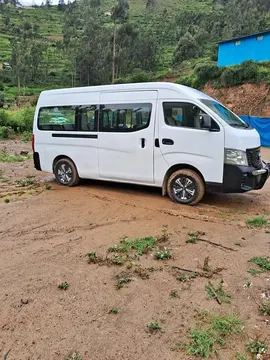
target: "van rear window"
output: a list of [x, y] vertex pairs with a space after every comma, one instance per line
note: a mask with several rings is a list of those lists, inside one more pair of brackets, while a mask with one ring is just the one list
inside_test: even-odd
[[64, 131], [76, 131], [76, 107], [68, 106], [63, 106], [61, 107], [51, 107], [41, 108], [39, 112], [38, 121], [38, 128], [41, 130]]

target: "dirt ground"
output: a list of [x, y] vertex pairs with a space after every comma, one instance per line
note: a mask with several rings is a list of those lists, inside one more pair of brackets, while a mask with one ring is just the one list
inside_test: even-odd
[[[0, 360], [64, 360], [71, 353], [77, 351], [83, 360], [176, 360], [196, 359], [187, 354], [186, 346], [190, 341], [190, 330], [198, 327], [198, 315], [206, 311], [212, 314], [236, 314], [243, 322], [243, 333], [232, 335], [211, 359], [231, 360], [236, 358], [236, 351], [245, 355], [245, 345], [252, 339], [259, 339], [270, 346], [270, 317], [259, 315], [258, 309], [262, 298], [270, 302], [270, 272], [265, 272], [255, 277], [248, 273], [248, 268], [259, 268], [249, 262], [252, 257], [270, 256], [270, 227], [254, 228], [247, 226], [246, 220], [260, 215], [270, 221], [270, 180], [262, 191], [239, 195], [207, 195], [199, 206], [192, 208], [174, 204], [157, 189], [86, 181], [76, 188], [59, 187], [54, 181], [45, 186], [40, 180], [49, 175], [34, 170], [31, 159], [19, 163], [0, 163], [0, 259]], [[171, 250], [172, 258], [166, 261], [159, 261], [154, 258], [155, 249], [142, 256], [133, 258], [121, 266], [106, 264], [88, 264], [86, 253], [95, 252], [98, 256], [107, 257], [109, 248], [117, 244], [124, 235], [132, 239], [161, 234], [163, 225], [167, 225], [169, 238], [165, 245]], [[209, 281], [216, 286], [222, 279], [224, 291], [231, 295], [231, 303], [220, 304], [214, 299], [208, 298], [205, 288]], [[201, 274], [206, 256], [212, 269], [204, 269], [203, 275], [182, 282], [176, 279], [183, 271], [173, 267], [183, 268]], [[0, 151], [5, 145], [10, 152], [30, 151], [31, 144], [18, 141], [0, 142]], [[189, 237], [188, 232], [203, 232], [197, 244], [186, 243]], [[132, 281], [117, 289], [117, 276], [129, 275]], [[163, 331], [149, 332], [147, 325], [152, 322], [159, 322]], [[38, 181], [31, 184], [14, 183], [33, 175]], [[66, 291], [58, 289], [58, 285], [66, 281], [70, 285]], [[270, 149], [263, 149], [264, 159], [270, 161]], [[172, 290], [177, 290], [178, 297], [169, 296]], [[109, 312], [115, 307], [121, 311], [115, 314]], [[266, 353], [261, 359], [270, 359]], [[114, 259], [114, 254], [110, 254], [110, 259]], [[191, 273], [185, 272], [187, 279]], [[216, 275], [213, 270], [219, 268]]]

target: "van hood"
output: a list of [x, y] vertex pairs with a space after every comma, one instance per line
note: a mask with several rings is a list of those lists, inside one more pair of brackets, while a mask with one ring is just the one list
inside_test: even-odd
[[235, 128], [230, 126], [226, 126], [225, 137], [225, 148], [235, 149], [240, 150], [246, 151], [246, 149], [250, 149], [258, 147], [262, 146], [261, 145], [260, 137], [257, 131], [254, 129]]

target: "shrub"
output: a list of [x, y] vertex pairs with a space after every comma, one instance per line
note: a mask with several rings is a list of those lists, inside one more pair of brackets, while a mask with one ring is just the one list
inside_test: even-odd
[[217, 79], [220, 76], [221, 72], [220, 68], [217, 66], [215, 62], [209, 62], [205, 63], [196, 65], [195, 72], [197, 76], [197, 80], [199, 85], [203, 86], [209, 81]]
[[14, 136], [14, 130], [10, 127], [4, 126], [0, 126], [0, 139], [7, 139], [11, 137], [12, 136]]
[[0, 91], [4, 91], [4, 85], [2, 81], [0, 79]]
[[259, 74], [259, 65], [253, 61], [245, 61], [240, 65], [227, 68], [224, 68], [221, 75], [221, 85], [226, 86], [234, 86], [243, 84], [245, 82], [249, 82], [254, 83], [258, 81], [260, 77]]
[[179, 78], [176, 82], [178, 84], [187, 86], [192, 87], [196, 87], [197, 83], [197, 79], [195, 75], [193, 74], [189, 74], [191, 75], [186, 75]]
[[259, 73], [259, 66], [256, 62], [252, 61], [244, 61], [240, 66], [240, 74], [242, 78], [243, 81], [256, 82], [258, 81]]
[[151, 74], [147, 73], [148, 72], [137, 70], [139, 71], [134, 71], [132, 75], [129, 78], [129, 82], [134, 83], [150, 82], [151, 80]]

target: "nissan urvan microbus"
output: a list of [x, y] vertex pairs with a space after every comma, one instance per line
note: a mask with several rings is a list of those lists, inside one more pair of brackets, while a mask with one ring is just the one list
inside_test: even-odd
[[170, 83], [143, 83], [64, 89], [41, 92], [36, 108], [33, 131], [33, 140], [34, 162], [36, 169], [54, 173], [57, 182], [62, 185], [71, 186], [77, 185], [80, 179], [93, 179], [161, 187], [163, 195], [168, 194], [173, 201], [182, 204], [195, 205], [202, 199], [206, 191], [213, 192], [239, 193], [262, 188], [269, 176], [270, 166], [261, 159], [260, 146], [260, 138], [257, 132], [219, 102], [199, 91], [183, 86]]

